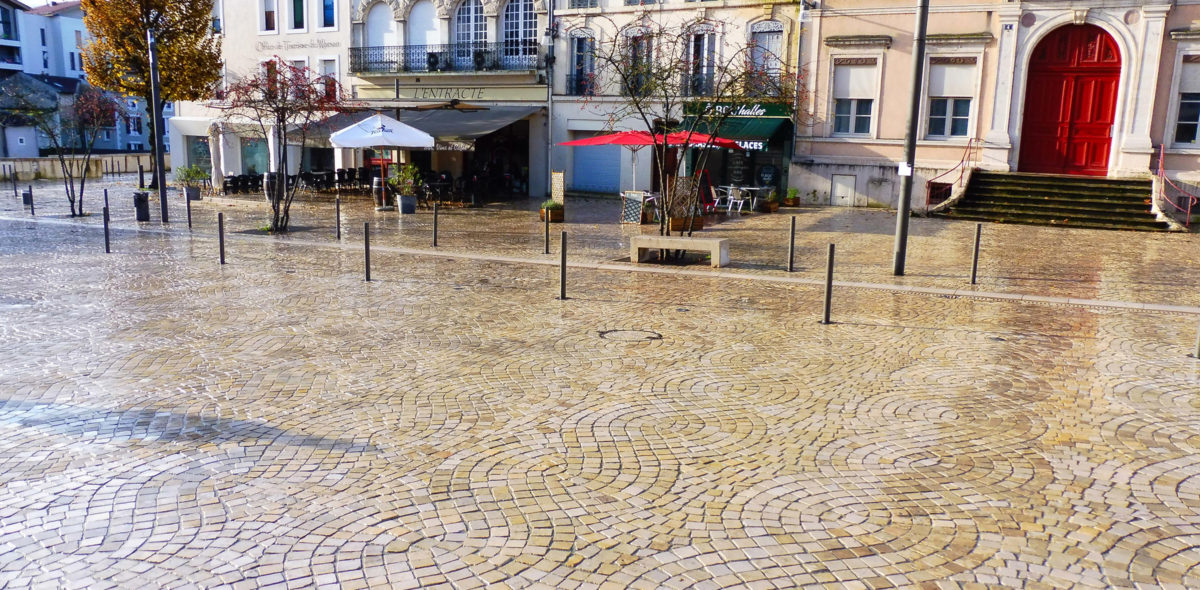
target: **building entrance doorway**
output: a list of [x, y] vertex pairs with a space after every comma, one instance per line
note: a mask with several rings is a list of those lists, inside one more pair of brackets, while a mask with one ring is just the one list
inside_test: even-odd
[[1101, 28], [1093, 25], [1068, 25], [1055, 30], [1036, 46], [1031, 59], [1027, 77], [1018, 167], [1019, 171], [1102, 176], [1107, 175], [1121, 64], [1120, 52], [1113, 38]]

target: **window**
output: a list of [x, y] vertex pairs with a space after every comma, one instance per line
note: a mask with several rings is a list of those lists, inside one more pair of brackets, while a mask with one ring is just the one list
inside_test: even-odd
[[43, 51], [42, 56], [43, 68], [44, 70], [49, 68], [49, 55], [47, 51]]
[[971, 98], [974, 94], [976, 77], [976, 57], [952, 57], [936, 56], [930, 58], [930, 64], [928, 82], [928, 113], [926, 138], [941, 139], [970, 136]]
[[126, 126], [126, 131], [128, 135], [141, 135], [143, 132], [142, 120], [140, 116], [132, 116], [127, 119]]
[[1200, 55], [1188, 55], [1183, 57], [1182, 70], [1179, 77], [1179, 98], [1174, 137], [1174, 144], [1190, 144], [1188, 147], [1200, 145]]
[[537, 31], [533, 0], [509, 0], [505, 7], [503, 15], [503, 49], [502, 64], [505, 69], [536, 69], [537, 43], [536, 39]]
[[778, 21], [763, 21], [751, 25], [751, 70], [749, 74], [749, 86], [748, 91], [751, 96], [780, 96], [782, 89], [782, 81], [781, 76], [782, 64], [780, 56], [782, 50], [783, 24]]
[[75, 44], [76, 48], [82, 48], [83, 42], [82, 31], [76, 29], [75, 34]]
[[688, 82], [685, 88], [685, 94], [691, 96], [707, 96], [713, 93], [716, 34], [710, 30], [699, 30], [692, 33], [688, 47]]
[[279, 88], [279, 77], [278, 64], [274, 61], [268, 61], [262, 63], [264, 77], [267, 85], [266, 93], [268, 97], [273, 98], [277, 95]]
[[452, 38], [455, 44], [454, 57], [454, 70], [469, 70], [473, 68], [475, 63], [475, 50], [477, 44], [482, 45], [486, 40], [486, 22], [480, 0], [464, 0], [457, 9], [453, 26]]
[[873, 99], [835, 99], [834, 134], [869, 134], [871, 130], [871, 121], [873, 105]]
[[102, 133], [102, 137], [104, 141], [110, 141], [111, 139], [111, 131], [109, 130], [104, 130]]
[[595, 94], [594, 66], [594, 59], [595, 39], [589, 36], [573, 36], [571, 40], [572, 58], [572, 67], [567, 80], [567, 94], [574, 96], [589, 96]]
[[877, 84], [877, 75], [876, 58], [836, 58], [834, 62], [834, 93], [833, 134], [844, 135], [870, 135], [872, 131], [873, 108]]
[[46, 47], [47, 45], [46, 29], [42, 28], [41, 30], [40, 28], [40, 34], [41, 46]]
[[1175, 136], [1175, 142], [1197, 144], [1199, 135], [1198, 130], [1200, 126], [1200, 92], [1181, 93]]
[[69, 54], [70, 64], [70, 68], [72, 71], [76, 70], [76, 52], [70, 52]]
[[335, 0], [322, 0], [321, 5], [322, 9], [321, 13], [320, 26], [324, 28], [331, 28], [336, 26], [336, 22], [335, 18], [336, 14], [336, 7]]
[[337, 59], [322, 59], [319, 63], [320, 73], [323, 83], [325, 96], [329, 99], [336, 97], [337, 91]]
[[968, 132], [971, 98], [930, 98], [930, 113], [928, 127], [928, 136], [937, 137], [966, 137]]
[[[17, 35], [16, 26], [13, 9], [6, 7], [0, 7], [0, 38], [7, 40], [17, 40]], [[44, 38], [43, 45], [45, 45]]]
[[260, 27], [260, 31], [267, 32], [271, 32], [276, 31], [276, 0], [259, 0], [261, 4]]
[[627, 41], [627, 51], [629, 67], [624, 91], [627, 96], [646, 96], [651, 90], [653, 59], [653, 38], [647, 34], [636, 34], [629, 37]]
[[305, 29], [305, 4], [307, 0], [291, 0], [291, 29], [296, 30]]

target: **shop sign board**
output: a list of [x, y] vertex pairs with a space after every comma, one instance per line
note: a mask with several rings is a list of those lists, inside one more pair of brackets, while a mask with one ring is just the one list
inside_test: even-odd
[[455, 99], [462, 101], [513, 101], [544, 102], [546, 98], [546, 86], [468, 86], [448, 85], [444, 86], [412, 85], [388, 86], [364, 85], [355, 85], [353, 94], [359, 99], [422, 100], [443, 102]]
[[792, 114], [791, 104], [784, 102], [752, 102], [741, 103], [697, 101], [684, 104], [684, 113], [688, 115], [707, 114], [711, 113], [715, 116], [744, 117], [759, 117], [790, 118]]

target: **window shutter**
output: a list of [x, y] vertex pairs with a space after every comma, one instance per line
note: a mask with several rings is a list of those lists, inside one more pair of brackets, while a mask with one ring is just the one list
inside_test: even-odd
[[930, 70], [928, 86], [928, 94], [932, 97], [974, 97], [976, 73], [975, 65], [953, 64], [932, 64]]
[[875, 65], [836, 65], [834, 79], [834, 98], [875, 99], [877, 78]]

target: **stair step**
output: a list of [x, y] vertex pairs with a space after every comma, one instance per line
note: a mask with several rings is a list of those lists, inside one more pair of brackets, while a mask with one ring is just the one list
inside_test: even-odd
[[1101, 196], [1119, 198], [1147, 198], [1152, 192], [1152, 188], [1126, 189], [1087, 188], [1064, 186], [1051, 187], [1016, 185], [981, 181], [972, 183], [970, 188], [976, 191], [982, 191], [1009, 194], [1042, 195], [1053, 196], [1060, 195], [1065, 197], [1076, 196]]
[[960, 206], [980, 205], [995, 206], [1004, 206], [1016, 208], [1033, 208], [1037, 209], [1056, 208], [1067, 210], [1087, 210], [1113, 212], [1117, 211], [1135, 214], [1151, 212], [1151, 205], [1142, 201], [1132, 202], [1111, 202], [1088, 200], [1070, 200], [1027, 198], [1009, 198], [998, 196], [973, 196], [967, 200], [961, 201]]
[[1068, 218], [1062, 219], [1053, 219], [1027, 218], [1015, 216], [997, 218], [993, 216], [983, 215], [961, 214], [953, 212], [935, 214], [936, 216], [955, 220], [1034, 225], [1048, 225], [1089, 229], [1125, 230], [1130, 231], [1166, 231], [1169, 226], [1162, 222], [1103, 222]]
[[1074, 196], [1068, 197], [1037, 195], [1006, 194], [988, 191], [972, 191], [968, 193], [968, 198], [973, 201], [987, 201], [1038, 204], [1059, 204], [1070, 207], [1077, 206], [1100, 207], [1139, 207], [1149, 210], [1150, 206], [1149, 198], [1110, 198], [1094, 196]]
[[997, 208], [980, 207], [955, 208], [955, 212], [971, 213], [977, 215], [990, 215], [996, 217], [1027, 217], [1033, 219], [1044, 219], [1048, 220], [1061, 219], [1088, 219], [1109, 222], [1128, 222], [1140, 223], [1146, 221], [1155, 222], [1155, 217], [1146, 213], [1135, 215], [1115, 214], [1093, 211], [1078, 211], [1044, 210]]
[[1058, 185], [1065, 183], [1078, 186], [1110, 186], [1133, 187], [1152, 187], [1152, 180], [1143, 178], [1117, 178], [1067, 175], [1045, 175], [1021, 173], [998, 173], [981, 171], [974, 174], [973, 178], [1003, 182], [1031, 184]]

